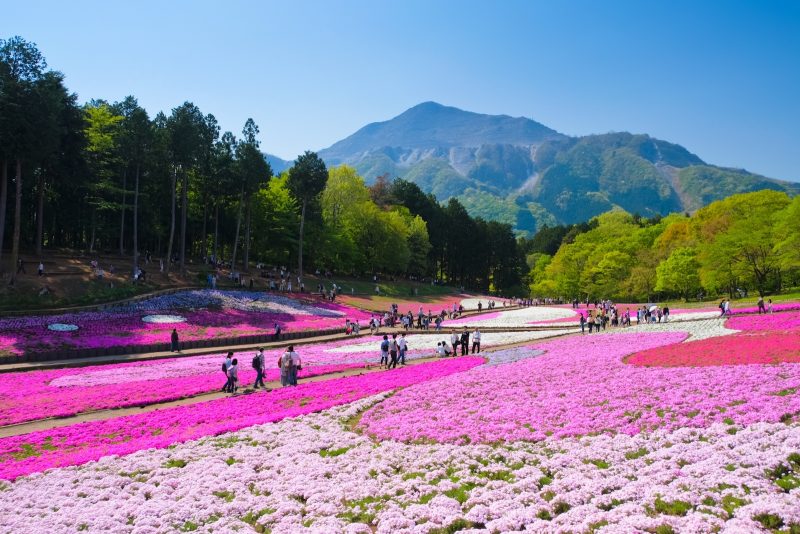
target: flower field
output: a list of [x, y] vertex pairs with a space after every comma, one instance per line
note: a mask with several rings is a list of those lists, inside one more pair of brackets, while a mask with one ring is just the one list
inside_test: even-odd
[[[497, 347], [476, 357], [445, 359], [399, 369], [306, 383], [297, 387], [226, 398], [0, 439], [0, 486], [5, 498], [0, 506], [0, 531], [229, 532], [411, 533], [444, 532], [799, 532], [800, 520], [800, 312], [788, 312], [611, 328], [600, 334], [562, 336], [575, 331], [484, 333], [484, 344]], [[219, 356], [35, 373], [44, 389], [82, 395], [144, 383], [157, 390], [169, 381], [207, 380], [220, 387]], [[378, 338], [299, 347], [300, 354], [315, 367], [360, 365], [377, 357]], [[440, 335], [407, 335], [411, 359], [429, 355]], [[35, 378], [22, 385], [38, 396]], [[27, 402], [22, 395], [8, 402], [18, 407]]]
[[365, 321], [370, 315], [352, 307], [321, 301], [303, 301], [280, 295], [241, 291], [225, 291], [195, 290], [155, 297], [141, 301], [112, 307], [106, 310], [55, 315], [27, 316], [0, 319], [0, 354], [18, 354], [76, 348], [103, 348], [113, 346], [145, 345], [169, 342], [172, 329], [176, 329], [182, 341], [271, 333], [275, 323], [281, 324], [283, 331], [298, 331], [344, 327], [345, 319]]

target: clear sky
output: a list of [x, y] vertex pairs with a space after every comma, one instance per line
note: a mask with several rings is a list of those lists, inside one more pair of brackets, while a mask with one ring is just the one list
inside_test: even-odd
[[530, 117], [570, 136], [628, 130], [680, 143], [710, 163], [744, 168], [773, 177], [800, 181], [800, 1], [658, 1], [443, 1], [435, 0], [203, 1], [199, 0], [75, 1], [0, 0], [0, 37], [19, 35], [38, 44], [52, 68], [65, 72], [68, 86], [84, 101], [94, 97], [115, 101], [132, 93], [151, 114], [191, 101], [218, 118], [222, 128], [239, 133], [247, 117], [253, 117], [261, 129], [262, 149], [291, 160], [304, 150], [324, 148], [368, 123], [388, 119], [428, 99], [476, 112]]

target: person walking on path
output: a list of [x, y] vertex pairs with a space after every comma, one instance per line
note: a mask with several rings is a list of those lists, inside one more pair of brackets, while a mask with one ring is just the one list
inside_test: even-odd
[[388, 335], [384, 335], [380, 345], [380, 355], [381, 353], [380, 366], [382, 367], [386, 366], [388, 369], [389, 357], [389, 346]]
[[457, 356], [457, 350], [460, 343], [460, 339], [458, 334], [457, 334], [455, 330], [452, 330], [451, 335], [451, 344], [453, 351], [453, 356]]
[[579, 312], [579, 321], [582, 335], [583, 334], [585, 334], [585, 330], [586, 320], [582, 312]]
[[725, 300], [724, 309], [724, 315], [728, 316], [729, 317], [731, 316], [730, 301], [731, 300], [727, 299]]
[[176, 329], [174, 328], [171, 334], [171, 352], [178, 352], [179, 350], [179, 336]]
[[402, 365], [406, 365], [405, 358], [408, 346], [406, 338], [404, 333], [401, 333], [400, 338], [398, 341], [399, 353], [399, 363]]
[[[472, 354], [480, 353], [481, 349], [481, 334], [477, 326], [473, 334]], [[476, 350], [477, 347], [477, 352]]]
[[238, 359], [234, 358], [231, 365], [228, 369], [229, 393], [235, 394], [238, 388]]
[[255, 356], [254, 356], [252, 364], [257, 373], [256, 379], [253, 388], [254, 389], [261, 387], [265, 388], [265, 384], [263, 379], [265, 370], [265, 362], [263, 350], [261, 347], [259, 347]]
[[758, 313], [759, 315], [763, 313], [766, 314], [767, 312], [764, 301], [763, 297], [759, 296], [759, 298], [757, 302], [758, 309]]
[[461, 335], [460, 342], [461, 340], [461, 355], [464, 356], [469, 354], [469, 339], [470, 335], [467, 329], [465, 328]]
[[230, 380], [228, 371], [232, 364], [232, 360], [233, 352], [228, 351], [225, 359], [222, 365], [222, 371], [226, 378], [225, 384], [222, 389], [223, 392], [230, 392]]
[[40, 260], [39, 264], [38, 265], [37, 272], [39, 277], [43, 276], [44, 272], [44, 266], [42, 261]]
[[292, 354], [294, 353], [293, 346], [291, 344], [279, 359], [280, 374], [281, 380], [281, 385], [285, 387], [291, 385], [291, 371], [293, 363]]
[[399, 347], [397, 341], [397, 334], [393, 334], [392, 338], [389, 342], [389, 349], [390, 361], [387, 369], [397, 368], [398, 358], [398, 353]]

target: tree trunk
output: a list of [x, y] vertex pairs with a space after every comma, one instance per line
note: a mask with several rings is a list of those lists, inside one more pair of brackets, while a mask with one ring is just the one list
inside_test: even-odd
[[214, 204], [215, 208], [215, 224], [214, 233], [213, 252], [213, 256], [215, 264], [219, 261], [218, 256], [218, 247], [219, 225], [219, 204], [216, 200]]
[[231, 263], [231, 272], [235, 271], [236, 261], [237, 248], [240, 232], [242, 216], [244, 197], [244, 192], [243, 186], [240, 195], [239, 209], [238, 212], [237, 221], [233, 251]]
[[122, 257], [124, 253], [124, 233], [125, 223], [126, 201], [127, 173], [127, 167], [123, 173], [122, 195], [121, 212], [120, 232], [119, 243], [119, 256]]
[[[2, 160], [0, 163], [0, 180], [3, 180], [0, 184], [0, 273], [3, 273], [2, 254], [3, 250], [7, 203], [8, 183], [8, 165], [6, 160]], [[15, 269], [13, 265], [11, 269]]]
[[16, 182], [15, 203], [14, 226], [12, 244], [12, 250], [11, 261], [12, 267], [10, 280], [10, 284], [14, 283], [16, 279], [17, 264], [19, 257], [19, 251], [21, 228], [21, 214], [22, 192], [22, 160], [16, 159]]
[[[299, 233], [299, 243], [298, 266], [298, 278], [300, 279], [300, 283], [302, 283], [303, 271], [303, 247], [304, 227], [304, 223], [306, 208], [306, 201], [304, 198], [301, 211], [301, 217]], [[299, 282], [298, 284], [298, 290], [299, 288]]]
[[174, 168], [171, 184], [171, 217], [170, 234], [168, 243], [166, 263], [165, 271], [165, 275], [168, 275], [170, 269], [175, 230], [176, 195], [177, 175], [177, 168]]
[[181, 195], [182, 209], [181, 234], [180, 257], [180, 271], [183, 275], [185, 271], [185, 261], [186, 239], [187, 214], [188, 210], [188, 174], [185, 169], [182, 168], [182, 190]]
[[247, 202], [246, 228], [245, 232], [244, 255], [244, 263], [243, 272], [249, 272], [249, 261], [251, 229], [251, 207], [252, 201], [248, 197]]
[[96, 209], [92, 209], [91, 230], [91, 236], [89, 246], [89, 252], [90, 254], [94, 252], [94, 247], [96, 231]]
[[137, 161], [136, 170], [133, 209], [133, 263], [134, 275], [138, 265], [138, 204], [139, 192], [140, 170], [140, 165]]
[[38, 178], [37, 189], [38, 198], [37, 213], [36, 219], [37, 223], [36, 238], [36, 254], [40, 259], [42, 254], [43, 234], [44, 197], [45, 187], [44, 169], [40, 169], [40, 173]]
[[202, 236], [201, 249], [201, 257], [206, 261], [208, 260], [207, 239], [207, 231], [208, 203], [207, 198], [204, 199], [203, 210]]

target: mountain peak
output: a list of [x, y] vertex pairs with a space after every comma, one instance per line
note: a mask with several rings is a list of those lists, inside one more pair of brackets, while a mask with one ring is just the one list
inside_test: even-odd
[[369, 124], [343, 140], [319, 152], [324, 159], [334, 162], [346, 162], [354, 155], [382, 149], [387, 147], [417, 150], [447, 150], [453, 147], [479, 147], [485, 144], [498, 144], [520, 146], [537, 145], [547, 140], [565, 138], [561, 134], [531, 119], [522, 117], [514, 118], [504, 115], [489, 115], [470, 112], [431, 101], [427, 101], [413, 106], [390, 120]]

